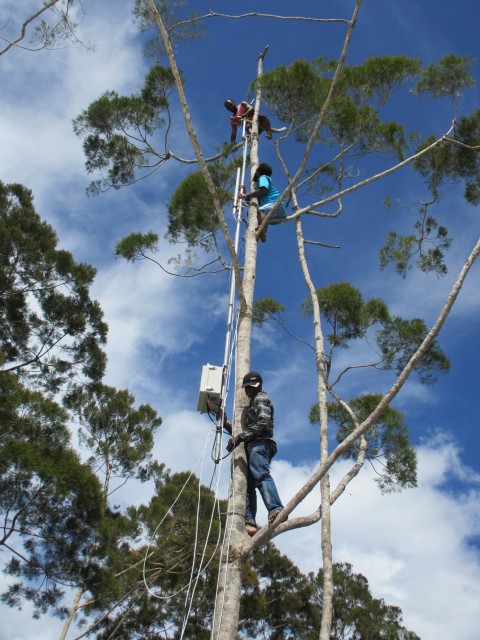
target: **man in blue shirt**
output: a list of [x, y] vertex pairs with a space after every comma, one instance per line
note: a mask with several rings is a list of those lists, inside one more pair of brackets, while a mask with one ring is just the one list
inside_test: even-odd
[[[256, 522], [257, 502], [256, 489], [258, 489], [268, 512], [268, 523], [272, 524], [283, 508], [276, 486], [270, 472], [270, 466], [271, 460], [278, 450], [273, 438], [274, 420], [274, 408], [268, 396], [262, 389], [263, 380], [260, 374], [252, 370], [244, 376], [243, 387], [250, 402], [242, 417], [242, 432], [228, 440], [227, 450], [231, 452], [240, 444], [244, 442], [247, 455], [248, 466], [246, 506], [246, 530], [249, 535], [254, 535], [258, 529]], [[231, 431], [231, 424], [227, 422], [225, 427]]]
[[[258, 167], [253, 177], [253, 181], [258, 185], [257, 189], [249, 193], [242, 193], [245, 189], [244, 185], [241, 186], [241, 191], [238, 197], [248, 201], [252, 198], [258, 198], [259, 207], [257, 211], [258, 225], [259, 227], [267, 215], [279, 199], [280, 195], [271, 178], [272, 172], [272, 168], [267, 163], [261, 163]], [[275, 213], [273, 217], [269, 220], [269, 224], [275, 224], [280, 222], [286, 216], [286, 212], [282, 202]], [[262, 242], [266, 242], [266, 229], [259, 235]]]

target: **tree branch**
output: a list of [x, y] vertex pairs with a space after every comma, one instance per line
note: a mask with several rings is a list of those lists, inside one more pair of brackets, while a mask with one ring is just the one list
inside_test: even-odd
[[291, 216], [287, 216], [288, 220], [294, 219], [309, 211], [313, 208], [323, 206], [331, 201], [336, 200], [373, 182], [385, 177], [407, 165], [447, 140], [449, 140], [448, 135], [454, 128], [454, 123], [446, 133], [424, 149], [409, 157], [392, 167], [352, 186], [342, 190], [331, 196], [329, 196], [297, 210]]
[[233, 243], [228, 228], [216, 191], [215, 186], [213, 182], [201, 150], [195, 130], [193, 126], [183, 86], [183, 82], [178, 68], [170, 39], [162, 19], [155, 5], [154, 0], [146, 0], [153, 19], [161, 35], [171, 67], [185, 120], [187, 130], [197, 158], [201, 172], [206, 182], [209, 192], [212, 196], [218, 220], [225, 237], [225, 239], [234, 271], [236, 284], [239, 295], [240, 302], [240, 306], [246, 308], [246, 303], [242, 283], [240, 267]]
[[[4, 40], [4, 41], [10, 43], [2, 50], [0, 50], [0, 56], [7, 52], [11, 48], [18, 45], [18, 43], [24, 39], [28, 25], [46, 11], [62, 0], [52, 0], [46, 3], [42, 8], [26, 20], [23, 23], [19, 37], [15, 40], [11, 41], [4, 36], [0, 35], [0, 39]], [[42, 49], [45, 47], [41, 47], [37, 51]]]
[[388, 392], [384, 396], [376, 408], [367, 419], [351, 432], [334, 450], [323, 464], [317, 469], [303, 486], [287, 504], [277, 522], [270, 527], [268, 532], [260, 530], [252, 540], [252, 544], [245, 547], [246, 552], [255, 547], [268, 537], [270, 533], [284, 522], [286, 518], [304, 499], [310, 493], [339, 457], [379, 419], [386, 408], [400, 391], [419, 360], [429, 348], [438, 335], [450, 312], [459, 294], [465, 279], [480, 253], [480, 239], [479, 239], [462, 268], [435, 323], [419, 347]]

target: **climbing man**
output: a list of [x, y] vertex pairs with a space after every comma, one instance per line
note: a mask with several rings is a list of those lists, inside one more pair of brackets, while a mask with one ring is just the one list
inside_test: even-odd
[[[257, 210], [257, 214], [258, 226], [260, 226], [267, 215], [279, 199], [280, 194], [271, 179], [272, 169], [267, 163], [261, 163], [258, 167], [253, 177], [253, 182], [257, 185], [257, 189], [249, 193], [245, 193], [245, 185], [241, 185], [240, 192], [238, 197], [248, 200], [255, 197], [258, 198], [259, 206]], [[286, 216], [286, 212], [282, 202], [267, 224], [277, 224]], [[260, 233], [260, 240], [266, 243], [266, 228]]]
[[[252, 537], [258, 530], [256, 522], [257, 502], [256, 489], [258, 489], [268, 512], [268, 523], [272, 524], [283, 509], [276, 486], [270, 472], [270, 466], [271, 460], [278, 450], [273, 438], [274, 422], [274, 408], [268, 396], [262, 389], [263, 380], [260, 374], [252, 370], [243, 377], [243, 387], [250, 402], [242, 417], [242, 433], [230, 438], [227, 445], [227, 449], [230, 453], [240, 444], [244, 442], [248, 463], [246, 506], [246, 531]], [[226, 420], [226, 429], [232, 425]]]
[[[235, 141], [237, 136], [237, 129], [243, 119], [247, 119], [247, 133], [249, 133], [251, 128], [251, 124], [254, 114], [254, 108], [245, 101], [240, 102], [238, 105], [231, 99], [227, 99], [224, 103], [225, 108], [233, 114], [230, 118], [231, 130], [231, 140], [232, 145]], [[263, 114], [259, 114], [258, 121], [259, 135], [265, 130], [267, 139], [272, 139], [272, 134], [270, 122], [267, 116]]]

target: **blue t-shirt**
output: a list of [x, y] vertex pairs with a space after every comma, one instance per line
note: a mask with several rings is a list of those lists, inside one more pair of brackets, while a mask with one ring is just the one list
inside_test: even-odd
[[267, 195], [258, 197], [259, 205], [262, 206], [269, 204], [275, 204], [278, 200], [280, 195], [278, 191], [274, 185], [270, 177], [265, 175], [261, 175], [258, 181], [259, 188], [264, 187], [267, 189]]

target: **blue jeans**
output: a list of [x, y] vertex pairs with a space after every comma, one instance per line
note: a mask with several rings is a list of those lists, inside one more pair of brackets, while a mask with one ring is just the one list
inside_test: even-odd
[[272, 458], [276, 452], [276, 447], [274, 443], [267, 440], [254, 440], [246, 443], [246, 448], [248, 460], [247, 490], [246, 503], [246, 523], [254, 524], [257, 510], [257, 502], [256, 489], [258, 488], [266, 508], [269, 514], [275, 511], [283, 509], [274, 481], [270, 474], [270, 463]]
[[[278, 208], [275, 213], [269, 221], [269, 225], [275, 224], [279, 224], [286, 216], [286, 212], [284, 207], [282, 203]], [[276, 203], [269, 203], [259, 207], [260, 211], [266, 216], [270, 213], [270, 211]]]

